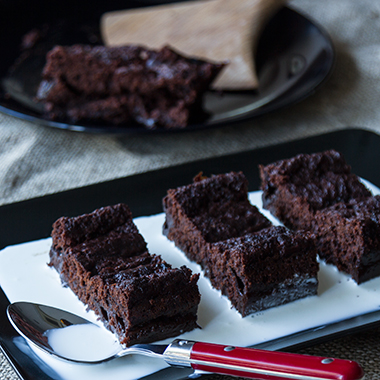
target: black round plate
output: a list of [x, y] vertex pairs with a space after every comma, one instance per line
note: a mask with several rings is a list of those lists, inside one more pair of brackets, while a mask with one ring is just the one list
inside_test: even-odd
[[[108, 125], [80, 124], [74, 125], [43, 119], [40, 107], [34, 100], [44, 64], [46, 52], [55, 44], [68, 45], [75, 43], [101, 43], [99, 27], [100, 16], [107, 11], [151, 5], [165, 2], [152, 0], [140, 1], [109, 1], [104, 4], [87, 0], [82, 2], [68, 1], [63, 3], [40, 0], [29, 2], [18, 0], [0, 0], [0, 111], [4, 113], [50, 127], [84, 132], [133, 134], [138, 133], [170, 133], [184, 130], [158, 129], [151, 130], [137, 125], [113, 126]], [[222, 93], [210, 91], [205, 94], [203, 106], [208, 115], [206, 119], [201, 122], [188, 126], [185, 130], [189, 131], [216, 127], [256, 117], [295, 103], [312, 94], [328, 77], [334, 65], [334, 50], [328, 34], [320, 27], [297, 11], [284, 7], [267, 24], [260, 38], [255, 57], [260, 88], [256, 91], [226, 92]], [[36, 27], [49, 27], [48, 38], [9, 76], [9, 70], [19, 55], [21, 39], [25, 33]]]

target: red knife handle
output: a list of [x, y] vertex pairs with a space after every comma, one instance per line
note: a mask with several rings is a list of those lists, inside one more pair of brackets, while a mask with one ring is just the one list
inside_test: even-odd
[[195, 342], [191, 350], [190, 357], [190, 362], [193, 369], [216, 373], [249, 378], [271, 380], [287, 379], [318, 380], [358, 380], [363, 378], [364, 374], [363, 370], [357, 362], [346, 360], [287, 353], [221, 345], [199, 342]]

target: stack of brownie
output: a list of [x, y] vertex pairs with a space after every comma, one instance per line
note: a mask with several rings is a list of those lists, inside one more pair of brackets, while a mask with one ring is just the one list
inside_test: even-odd
[[63, 283], [71, 288], [78, 298], [98, 315], [105, 325], [118, 336], [121, 343], [128, 346], [137, 343], [151, 342], [178, 335], [197, 327], [197, 310], [200, 299], [197, 283], [199, 275], [193, 274], [187, 267], [173, 268], [159, 256], [147, 253], [146, 244], [133, 222], [129, 208], [124, 203], [99, 209], [91, 213], [72, 218], [62, 217], [54, 223], [52, 235], [53, 243], [50, 252], [50, 266], [54, 266], [59, 273]]
[[341, 154], [333, 150], [323, 152], [308, 155], [304, 154], [260, 167], [263, 195], [263, 205], [286, 226], [294, 230], [306, 229], [315, 234], [318, 253], [326, 262], [334, 264], [340, 270], [350, 275], [358, 284], [380, 275], [380, 197], [372, 194], [353, 172]]
[[233, 305], [242, 316], [311, 295], [316, 295], [318, 286], [317, 273], [319, 268], [316, 258], [316, 252], [313, 237], [306, 233], [292, 232], [282, 226], [274, 226], [248, 201], [248, 184], [244, 174], [232, 172], [225, 174], [215, 175], [209, 178], [198, 175], [192, 184], [169, 190], [163, 201], [166, 218], [163, 230], [165, 235], [171, 240], [192, 260], [200, 264], [214, 287], [228, 297]]
[[147, 128], [185, 128], [196, 115], [205, 114], [202, 110], [202, 97], [216, 77], [225, 65], [186, 57], [166, 47], [156, 51], [133, 45], [129, 46], [115, 47], [80, 45], [56, 46], [47, 54], [45, 66], [42, 73], [43, 79], [38, 90], [37, 99], [44, 104], [45, 117], [49, 119], [73, 123], [81, 122], [104, 123], [115, 125], [128, 125], [139, 124]]

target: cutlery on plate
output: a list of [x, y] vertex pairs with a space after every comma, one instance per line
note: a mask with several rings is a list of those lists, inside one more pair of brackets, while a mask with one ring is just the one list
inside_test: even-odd
[[[63, 310], [48, 306], [26, 302], [17, 302], [8, 306], [7, 313], [9, 319], [16, 331], [28, 341], [44, 351], [56, 357], [74, 362], [85, 363], [99, 363], [131, 354], [137, 354], [164, 359], [170, 366], [191, 367], [195, 370], [257, 379], [274, 380], [282, 379], [315, 380], [358, 380], [363, 378], [364, 374], [363, 370], [359, 364], [353, 361], [326, 357], [320, 357], [239, 347], [177, 339], [168, 345], [156, 344], [138, 344], [125, 348], [120, 345], [114, 335], [85, 319]], [[77, 347], [71, 346], [68, 351], [64, 351], [56, 345], [51, 337], [58, 331], [60, 339], [70, 330], [79, 326], [81, 328], [90, 327], [90, 335], [106, 333], [107, 337], [100, 345], [102, 353], [106, 351], [107, 342], [110, 342], [110, 350], [103, 358], [82, 356]], [[65, 346], [69, 345], [66, 335], [64, 339], [57, 340], [65, 342]], [[78, 338], [78, 329], [73, 333]], [[82, 336], [81, 343], [86, 343]], [[90, 349], [90, 344], [85, 347]]]

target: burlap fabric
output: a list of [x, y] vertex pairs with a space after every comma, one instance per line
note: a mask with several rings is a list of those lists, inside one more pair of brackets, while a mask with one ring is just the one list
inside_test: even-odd
[[[68, 189], [152, 170], [198, 159], [247, 150], [349, 127], [358, 127], [380, 133], [380, 108], [378, 104], [380, 97], [380, 0], [291, 0], [290, 5], [313, 18], [329, 32], [336, 48], [337, 58], [335, 70], [327, 83], [312, 96], [298, 104], [254, 120], [235, 125], [213, 130], [171, 135], [112, 136], [83, 134], [46, 128], [0, 114], [0, 204], [6, 204]], [[375, 330], [343, 338], [305, 350], [304, 353], [332, 356], [356, 360], [362, 364], [367, 373], [367, 380], [380, 379], [380, 361], [379, 354], [380, 330]], [[6, 361], [1, 360], [1, 379], [13, 379], [14, 375]]]

